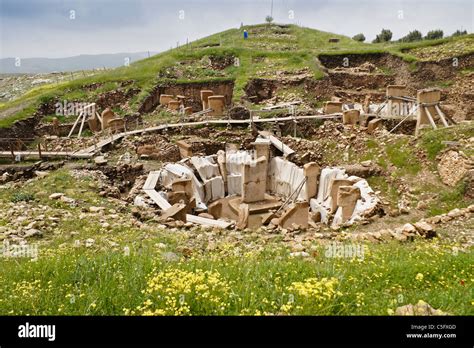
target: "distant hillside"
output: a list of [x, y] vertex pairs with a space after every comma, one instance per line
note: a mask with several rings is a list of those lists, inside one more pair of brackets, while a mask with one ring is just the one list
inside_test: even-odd
[[[13, 73], [45, 73], [71, 71], [86, 70], [90, 70], [100, 68], [113, 68], [123, 66], [128, 58], [130, 63], [146, 58], [148, 58], [148, 52], [138, 52], [136, 53], [122, 53], [110, 54], [88, 55], [84, 55], [62, 58], [27, 58], [21, 59], [21, 63], [19, 67], [15, 66], [15, 58], [8, 58], [0, 59], [0, 73], [10, 74]], [[156, 52], [150, 52], [150, 56], [156, 54]]]

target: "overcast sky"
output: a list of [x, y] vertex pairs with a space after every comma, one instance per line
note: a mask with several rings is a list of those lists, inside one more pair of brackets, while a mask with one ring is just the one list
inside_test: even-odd
[[[180, 42], [190, 41], [231, 28], [238, 28], [242, 22], [246, 24], [262, 23], [271, 10], [271, 0], [0, 0], [0, 57], [49, 57], [54, 58], [85, 54], [91, 54], [166, 50]], [[419, 29], [424, 35], [429, 30], [440, 28], [448, 35], [461, 28], [473, 33], [474, 9], [472, 0], [334, 0], [274, 0], [273, 13], [276, 23], [292, 23], [349, 36], [362, 32], [371, 41], [383, 27], [392, 30], [395, 40], [414, 29]], [[289, 11], [293, 11], [294, 19], [289, 19]]]

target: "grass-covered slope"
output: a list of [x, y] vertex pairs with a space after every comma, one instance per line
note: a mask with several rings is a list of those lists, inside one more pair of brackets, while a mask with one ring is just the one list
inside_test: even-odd
[[[348, 54], [389, 52], [400, 56], [409, 61], [416, 61], [418, 56], [424, 57], [423, 50], [412, 56], [407, 50], [448, 44], [452, 42], [459, 42], [456, 53], [467, 53], [472, 51], [472, 35], [456, 38], [424, 41], [416, 43], [404, 44], [395, 43], [377, 44], [360, 43], [344, 36], [291, 25], [256, 25], [225, 31], [164, 52], [132, 64], [90, 76], [59, 84], [45, 85], [30, 91], [16, 100], [0, 105], [0, 127], [7, 127], [17, 120], [31, 116], [40, 102], [56, 97], [70, 101], [77, 100], [93, 102], [98, 94], [115, 89], [121, 82], [132, 80], [128, 88], [138, 88], [142, 91], [132, 98], [130, 105], [135, 111], [154, 86], [162, 80], [171, 79], [175, 81], [204, 81], [224, 79], [233, 79], [235, 83], [234, 97], [238, 100], [243, 94], [243, 88], [251, 77], [266, 77], [277, 70], [294, 71], [304, 68], [309, 69], [317, 79], [325, 76], [315, 59], [319, 54]], [[232, 57], [239, 59], [221, 70], [210, 69], [206, 64], [208, 57]], [[99, 89], [88, 91], [82, 87], [94, 83], [102, 84]], [[245, 28], [249, 33], [249, 39], [244, 40], [242, 33]], [[329, 42], [329, 38], [338, 38], [339, 42], [335, 43]]]

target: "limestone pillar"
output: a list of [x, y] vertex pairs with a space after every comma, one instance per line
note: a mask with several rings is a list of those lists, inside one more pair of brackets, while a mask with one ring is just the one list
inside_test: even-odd
[[193, 156], [192, 150], [192, 146], [183, 140], [180, 140], [176, 142], [177, 147], [178, 146], [180, 153], [180, 155], [182, 159], [187, 158]]
[[201, 97], [203, 110], [205, 110], [209, 108], [208, 101], [208, 97], [214, 95], [214, 92], [211, 90], [201, 90], [200, 95], [201, 93]]
[[192, 114], [193, 112], [193, 111], [192, 107], [185, 107], [184, 110], [184, 114], [187, 115], [187, 116]]
[[364, 113], [369, 113], [370, 109], [370, 106], [371, 96], [369, 93], [367, 96], [366, 94], [363, 105], [363, 109]]
[[331, 207], [330, 212], [333, 213], [337, 210], [337, 206], [338, 206], [337, 202], [337, 198], [338, 192], [340, 186], [349, 186], [353, 184], [354, 183], [350, 180], [346, 179], [332, 179], [329, 186], [330, 187]]
[[326, 114], [341, 113], [342, 111], [342, 107], [343, 103], [342, 102], [330, 101], [326, 101], [324, 105], [324, 113]]
[[179, 179], [181, 180], [174, 181], [172, 184], [172, 190], [176, 192], [185, 192], [188, 199], [191, 199], [194, 195], [194, 193], [191, 179]]
[[54, 117], [52, 120], [52, 125], [53, 134], [59, 136], [59, 121], [57, 117]]
[[360, 188], [353, 186], [340, 186], [338, 190], [337, 199], [337, 205], [342, 208], [342, 222], [345, 222], [350, 219], [354, 211], [357, 202], [361, 197]]
[[306, 193], [306, 200], [309, 202], [310, 199], [316, 196], [317, 192], [318, 180], [318, 178], [320, 174], [320, 168], [318, 164], [314, 162], [309, 162], [311, 163], [306, 163], [303, 167], [303, 172], [306, 179], [305, 185]]
[[125, 129], [125, 122], [123, 118], [115, 118], [113, 119], [112, 119], [108, 122], [108, 126], [111, 130], [113, 132], [117, 132], [126, 130]]
[[270, 144], [271, 144], [270, 140], [266, 139], [258, 139], [258, 140], [251, 144], [254, 145], [256, 154], [255, 158], [259, 158], [263, 156], [264, 157], [269, 161], [270, 157]]
[[383, 123], [383, 120], [379, 118], [375, 118], [375, 119], [370, 120], [367, 126], [367, 132], [371, 134], [372, 133], [378, 128], [382, 127]]
[[167, 105], [168, 109], [173, 110], [171, 111], [175, 111], [179, 110], [180, 105], [181, 105], [179, 101], [174, 100], [170, 100]]
[[220, 95], [216, 95], [212, 96], [208, 96], [208, 107], [212, 109], [212, 111], [208, 114], [211, 116], [219, 116], [223, 115], [224, 111], [225, 103], [225, 97]]
[[432, 104], [439, 103], [441, 96], [441, 91], [437, 89], [425, 89], [423, 90], [419, 90], [417, 94], [418, 112], [417, 117], [416, 132], [418, 135], [419, 128], [424, 125], [431, 123], [425, 108], [427, 108], [432, 116], [436, 115], [437, 111], [433, 105], [422, 105], [425, 104]]
[[351, 109], [349, 110], [345, 110], [343, 113], [343, 124], [350, 125], [357, 125], [355, 124], [359, 123], [360, 111], [355, 109]]
[[173, 99], [173, 95], [161, 94], [160, 97], [159, 101], [161, 106], [167, 106], [169, 101], [171, 101]]
[[397, 116], [404, 115], [406, 112], [403, 111], [405, 102], [399, 99], [392, 99], [392, 97], [402, 97], [407, 95], [406, 85], [388, 85], [386, 89], [386, 95], [388, 99], [387, 107], [388, 115], [393, 115]]
[[309, 206], [308, 202], [296, 202], [286, 210], [284, 214], [280, 217], [279, 222], [279, 226], [282, 228], [289, 228], [295, 226], [293, 225], [298, 225], [299, 227], [306, 228], [308, 227], [309, 213]]
[[217, 153], [217, 162], [219, 166], [220, 173], [224, 182], [224, 187], [226, 195], [228, 193], [227, 178], [228, 172], [227, 174], [226, 159], [226, 155], [225, 151], [221, 150], [220, 149]]
[[99, 121], [96, 115], [95, 115], [88, 120], [89, 129], [93, 132], [95, 132], [100, 131], [101, 127], [99, 123]]
[[266, 186], [267, 172], [267, 168], [268, 164], [266, 158], [262, 156], [256, 160], [249, 163], [243, 164], [242, 169], [242, 203], [249, 203], [261, 201], [265, 199]]
[[115, 116], [114, 112], [109, 108], [106, 108], [102, 113], [101, 115], [102, 121], [102, 130], [109, 128], [109, 122], [116, 117]]

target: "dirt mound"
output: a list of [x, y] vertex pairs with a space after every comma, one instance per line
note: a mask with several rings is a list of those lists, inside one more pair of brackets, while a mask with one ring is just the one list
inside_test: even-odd
[[223, 70], [228, 67], [234, 64], [235, 58], [233, 55], [228, 55], [220, 56], [212, 55], [210, 56], [209, 57], [209, 67], [214, 70]]
[[236, 106], [232, 108], [231, 108], [228, 113], [229, 118], [239, 120], [249, 119], [250, 117], [250, 111], [246, 108], [242, 106]]
[[180, 160], [180, 155], [178, 146], [172, 142], [169, 138], [161, 135], [147, 135], [124, 141], [125, 142], [121, 145], [127, 148], [134, 148], [136, 152], [139, 156], [146, 157], [150, 159], [159, 161], [164, 162], [175, 162]]
[[130, 98], [131, 98], [141, 91], [138, 89], [130, 89], [126, 91], [118, 89], [112, 91], [101, 94], [96, 101], [97, 107], [102, 110], [108, 107], [111, 108], [118, 106], [123, 105], [128, 102]]

